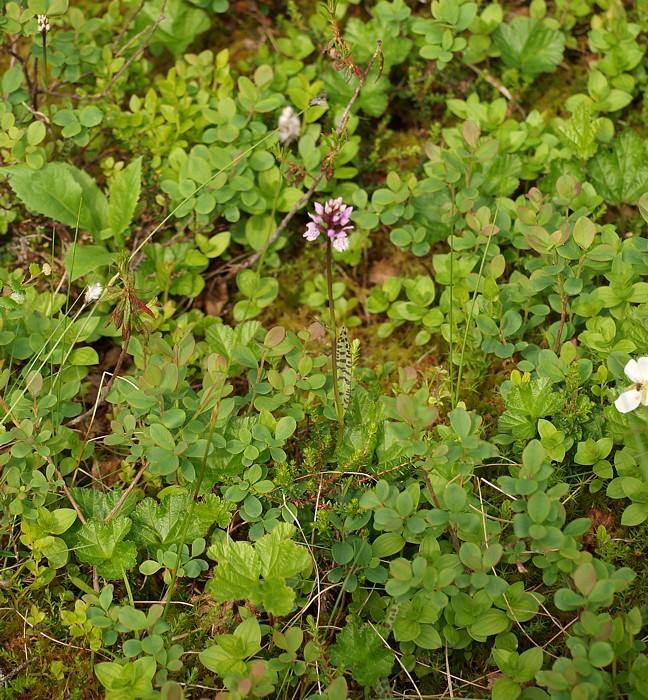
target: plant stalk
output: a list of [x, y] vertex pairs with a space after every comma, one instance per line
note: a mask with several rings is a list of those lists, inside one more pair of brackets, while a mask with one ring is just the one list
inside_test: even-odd
[[330, 238], [327, 237], [326, 244], [326, 263], [327, 285], [331, 327], [333, 339], [332, 348], [332, 373], [336, 410], [341, 434], [344, 423], [344, 416], [340, 394], [338, 381], [337, 360], [337, 343], [338, 337], [333, 292], [332, 252], [332, 244]]

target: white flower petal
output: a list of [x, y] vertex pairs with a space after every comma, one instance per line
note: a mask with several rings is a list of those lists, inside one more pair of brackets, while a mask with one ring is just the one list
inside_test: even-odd
[[622, 393], [615, 402], [615, 407], [622, 413], [627, 413], [636, 409], [640, 405], [642, 398], [641, 392], [634, 389], [630, 389]]
[[[624, 371], [626, 375], [631, 381], [635, 382], [641, 382], [643, 378], [642, 375], [639, 363], [636, 360], [632, 359], [625, 365]], [[644, 358], [640, 358], [641, 360], [646, 359]]]
[[637, 360], [638, 368], [644, 382], [648, 381], [648, 357], [642, 357]]

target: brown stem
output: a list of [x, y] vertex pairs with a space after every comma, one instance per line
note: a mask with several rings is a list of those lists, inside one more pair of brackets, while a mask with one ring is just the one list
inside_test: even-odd
[[[59, 469], [55, 467], [57, 477], [61, 482], [63, 491], [68, 499], [73, 508], [76, 512], [78, 517], [82, 524], [87, 523], [79, 507], [68, 488]], [[52, 464], [51, 458], [48, 458], [48, 462]]]
[[139, 13], [143, 8], [146, 0], [142, 0], [140, 4], [128, 18], [124, 24], [118, 36], [112, 45], [112, 49], [113, 53], [115, 52], [127, 30], [130, 25]]
[[560, 348], [561, 342], [561, 338], [564, 327], [565, 322], [567, 313], [568, 296], [562, 296], [562, 301], [561, 316], [558, 330], [554, 349], [554, 353], [557, 354]]
[[112, 509], [106, 516], [103, 522], [105, 523], [112, 518], [119, 509], [129, 494], [133, 489], [140, 479], [146, 469], [149, 465], [149, 463], [145, 462], [136, 475], [132, 482], [124, 492], [118, 501]]
[[125, 358], [131, 334], [131, 328], [127, 327], [120, 354], [114, 370], [108, 382], [100, 399], [98, 399], [92, 407], [82, 414], [71, 420], [66, 426], [73, 427], [95, 412], [99, 406], [103, 404], [115, 381], [118, 376]]

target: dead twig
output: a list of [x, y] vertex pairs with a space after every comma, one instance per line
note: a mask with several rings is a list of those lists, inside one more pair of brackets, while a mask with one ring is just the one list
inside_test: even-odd
[[128, 495], [134, 488], [149, 465], [149, 463], [145, 462], [138, 472], [133, 480], [129, 485], [113, 508], [111, 510], [105, 517], [103, 522], [105, 523], [112, 518], [119, 509], [124, 502]]
[[[166, 0], [164, 0], [158, 17], [148, 32], [143, 42], [138, 48], [124, 64], [120, 70], [113, 76], [104, 90], [98, 95], [92, 96], [87, 98], [88, 101], [93, 102], [99, 101], [105, 97], [116, 82], [147, 47], [155, 32], [160, 24], [164, 19], [164, 13], [166, 5]], [[144, 29], [144, 34], [148, 31]], [[141, 36], [141, 34], [136, 36]]]

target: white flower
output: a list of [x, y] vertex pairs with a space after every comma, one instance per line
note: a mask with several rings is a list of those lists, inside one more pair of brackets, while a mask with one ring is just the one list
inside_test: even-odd
[[37, 24], [39, 33], [47, 34], [51, 29], [49, 21], [47, 15], [43, 14], [37, 14]]
[[88, 286], [85, 293], [85, 304], [90, 303], [99, 300], [103, 292], [103, 288], [101, 283], [96, 283]]
[[625, 366], [624, 371], [627, 376], [634, 384], [624, 391], [615, 402], [616, 408], [622, 413], [627, 413], [635, 409], [640, 405], [648, 406], [648, 357], [642, 357], [637, 360], [630, 360]]
[[288, 144], [299, 137], [301, 129], [300, 119], [291, 105], [284, 108], [278, 121], [278, 125], [280, 142]]

